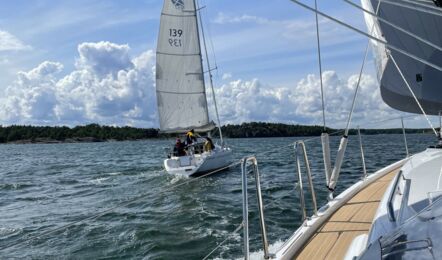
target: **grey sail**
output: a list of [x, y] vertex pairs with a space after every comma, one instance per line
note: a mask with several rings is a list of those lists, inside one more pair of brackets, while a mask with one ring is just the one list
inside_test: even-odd
[[205, 91], [203, 70], [196, 12], [196, 6], [194, 0], [165, 0], [163, 6], [161, 15], [159, 36], [157, 45], [156, 62], [156, 89], [157, 101], [161, 132], [177, 133], [193, 129], [200, 132], [210, 131], [215, 127], [213, 122], [209, 122], [206, 94]]
[[[393, 56], [413, 91], [427, 114], [437, 115], [442, 108], [442, 73], [431, 67], [395, 51], [386, 49], [384, 45], [371, 41], [374, 50], [381, 93], [384, 102], [393, 108], [401, 111], [415, 113], [422, 113], [396, 67], [390, 58], [388, 52]], [[438, 10], [432, 9], [438, 7], [431, 1], [418, 3], [428, 5], [419, 7], [396, 0], [397, 5], [381, 2], [379, 10], [379, 16], [400, 27], [438, 46], [442, 46], [442, 9]], [[367, 14], [364, 14], [367, 27], [371, 30], [373, 23], [375, 27], [373, 35], [386, 41], [418, 57], [442, 67], [442, 53], [430, 45], [418, 40]], [[363, 7], [374, 12], [378, 4], [378, 0], [361, 0]], [[403, 4], [415, 8], [405, 8]], [[430, 12], [424, 12], [417, 9], [424, 9]]]

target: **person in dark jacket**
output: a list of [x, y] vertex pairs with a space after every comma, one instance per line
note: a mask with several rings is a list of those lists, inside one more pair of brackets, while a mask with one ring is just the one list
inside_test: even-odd
[[181, 142], [180, 138], [177, 138], [176, 143], [174, 147], [174, 152], [173, 152], [175, 156], [184, 156], [186, 155], [185, 148], [185, 144], [182, 142]]

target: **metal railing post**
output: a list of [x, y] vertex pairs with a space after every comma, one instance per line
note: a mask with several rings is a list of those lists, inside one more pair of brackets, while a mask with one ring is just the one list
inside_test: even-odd
[[253, 168], [255, 175], [256, 188], [258, 204], [258, 208], [260, 220], [260, 224], [262, 236], [262, 240], [264, 253], [264, 258], [267, 259], [269, 258], [269, 253], [267, 235], [264, 216], [264, 208], [262, 199], [262, 195], [260, 183], [260, 176], [258, 168], [258, 166], [256, 158], [254, 158], [250, 160], [254, 161], [253, 162]]
[[409, 153], [407, 141], [406, 136], [405, 130], [404, 126], [403, 117], [401, 117], [402, 130], [404, 139], [406, 152], [406, 156], [409, 157]]
[[360, 147], [362, 162], [364, 177], [364, 179], [367, 178], [367, 172], [366, 168], [365, 157], [363, 148], [361, 135], [360, 131], [360, 127], [358, 125], [358, 134]]
[[301, 169], [299, 156], [298, 152], [298, 143], [295, 143], [294, 147], [295, 149], [295, 153], [297, 166], [298, 180], [300, 200], [302, 213], [303, 219], [304, 221], [307, 217], [307, 216], [305, 204], [305, 200], [303, 190], [303, 185]]
[[243, 226], [244, 246], [244, 258], [245, 260], [249, 260], [250, 257], [249, 252], [249, 243], [248, 222], [248, 206], [247, 185], [247, 171], [246, 167], [247, 163], [247, 159], [245, 157], [242, 162], [242, 168], [241, 166], [242, 172], [242, 186], [243, 206], [243, 220], [244, 228]]
[[244, 157], [242, 164], [242, 168], [243, 206], [244, 235], [244, 249], [245, 259], [249, 259], [249, 245], [248, 222], [248, 205], [247, 182], [247, 164], [250, 160], [253, 165], [253, 170], [255, 178], [257, 196], [258, 206], [262, 239], [264, 255], [265, 260], [270, 258], [269, 250], [269, 246], [268, 242], [266, 229], [264, 215], [264, 208], [263, 204], [261, 188], [260, 183], [260, 176], [256, 157], [252, 156], [250, 157]]
[[439, 111], [439, 139], [442, 139], [442, 111]]
[[298, 180], [299, 184], [300, 194], [301, 205], [303, 216], [303, 220], [307, 220], [307, 216], [305, 204], [305, 199], [303, 191], [302, 175], [299, 156], [299, 150], [298, 146], [300, 146], [302, 150], [305, 164], [305, 166], [307, 173], [308, 184], [309, 184], [312, 199], [314, 214], [317, 215], [317, 206], [316, 195], [314, 189], [309, 162], [304, 142], [302, 141], [297, 141], [294, 146], [297, 166]]

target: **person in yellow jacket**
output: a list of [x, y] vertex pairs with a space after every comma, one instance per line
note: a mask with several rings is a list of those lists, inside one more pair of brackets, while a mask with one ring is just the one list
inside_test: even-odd
[[204, 151], [207, 152], [212, 151], [215, 147], [213, 143], [213, 142], [210, 137], [206, 137], [206, 142], [204, 144]]
[[194, 131], [194, 129], [191, 129], [190, 131], [186, 133], [186, 143], [187, 145], [191, 145], [195, 140], [196, 143], [197, 139]]

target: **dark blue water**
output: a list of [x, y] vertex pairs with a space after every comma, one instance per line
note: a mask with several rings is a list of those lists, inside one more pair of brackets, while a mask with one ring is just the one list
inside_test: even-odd
[[[239, 165], [219, 174], [185, 183], [190, 180], [166, 174], [162, 168], [163, 148], [173, 142], [169, 140], [153, 140], [151, 141], [63, 144], [0, 145], [0, 258], [69, 259], [202, 259], [219, 243], [227, 238], [226, 244], [213, 253], [212, 258], [232, 259], [242, 256], [242, 233], [230, 234], [242, 222], [242, 203], [240, 169]], [[273, 244], [272, 250], [289, 236], [301, 223], [298, 194], [295, 188], [295, 167], [293, 149], [288, 145], [297, 138], [260, 138], [256, 139], [231, 139], [227, 141], [234, 151], [235, 161], [247, 155], [256, 154], [259, 163], [269, 241]], [[405, 152], [402, 135], [363, 136], [368, 172], [372, 172], [405, 157]], [[360, 179], [363, 173], [357, 137], [350, 136], [346, 156], [337, 190], [338, 193]], [[320, 206], [325, 203], [326, 192], [319, 139], [306, 142]], [[250, 193], [251, 251], [260, 251], [260, 240], [254, 183], [250, 180]], [[428, 135], [407, 135], [411, 153], [420, 151], [433, 144], [435, 137]], [[58, 227], [93, 216], [134, 198], [140, 198], [132, 203], [120, 206], [104, 215], [54, 231]], [[332, 137], [332, 150], [336, 151], [339, 140]]]

